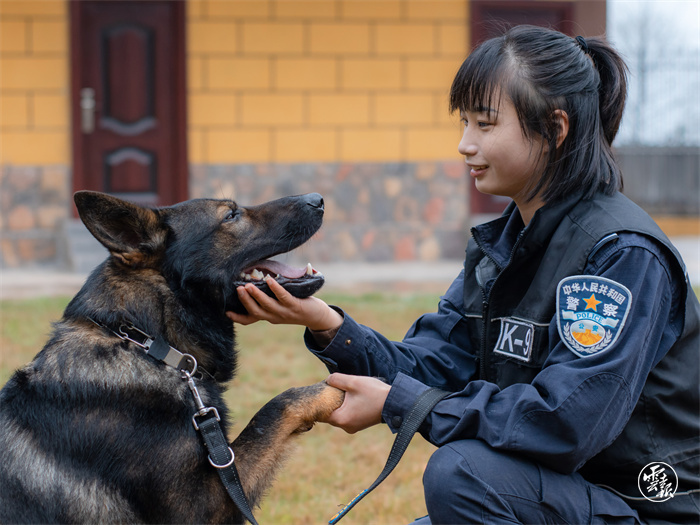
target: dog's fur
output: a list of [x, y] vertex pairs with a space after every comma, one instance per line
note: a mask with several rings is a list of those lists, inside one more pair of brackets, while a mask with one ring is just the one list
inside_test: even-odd
[[[226, 432], [228, 411], [222, 397], [225, 383], [233, 377], [236, 367], [233, 326], [225, 314], [226, 310], [244, 311], [236, 295], [241, 273], [258, 261], [295, 248], [316, 232], [322, 222], [323, 200], [316, 194], [281, 199], [255, 207], [241, 207], [231, 200], [197, 199], [166, 208], [147, 209], [98, 192], [78, 192], [74, 198], [81, 218], [93, 235], [110, 251], [110, 257], [93, 272], [55, 326], [51, 339], [33, 361], [15, 373], [0, 393], [0, 523], [225, 522], [243, 522], [242, 516], [227, 494], [191, 421], [197, 405], [180, 371], [146, 355], [141, 347], [117, 337], [111, 330], [130, 323], [153, 337], [160, 336], [181, 352], [193, 355], [205, 373], [195, 381], [205, 405], [217, 408]], [[314, 386], [290, 389], [265, 405], [231, 445], [244, 490], [253, 508], [258, 503], [295, 436], [326, 417], [342, 403], [343, 393], [321, 382]], [[296, 297], [306, 297], [316, 292], [324, 282], [320, 274], [278, 279]]]

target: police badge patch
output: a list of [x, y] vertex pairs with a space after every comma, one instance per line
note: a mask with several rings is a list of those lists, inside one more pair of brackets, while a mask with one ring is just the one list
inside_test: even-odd
[[612, 347], [617, 340], [628, 315], [632, 298], [631, 292], [624, 286], [614, 281], [599, 276], [572, 276], [562, 280], [557, 287], [557, 325], [561, 339], [567, 347], [580, 357], [587, 357], [601, 353]]

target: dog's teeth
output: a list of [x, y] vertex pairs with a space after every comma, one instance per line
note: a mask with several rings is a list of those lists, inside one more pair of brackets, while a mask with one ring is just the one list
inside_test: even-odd
[[252, 278], [251, 274], [246, 273], [245, 275], [244, 273], [244, 278], [246, 281], [250, 281]]
[[259, 270], [258, 269], [254, 269], [254, 270], [251, 274], [251, 278], [254, 280], [261, 280], [264, 278], [264, 274]]
[[246, 278], [246, 274], [245, 272], [241, 272], [239, 276], [241, 279], [245, 279]]
[[314, 274], [314, 270], [311, 264], [312, 263], [308, 263], [306, 269], [306, 275], [311, 276]]
[[275, 278], [276, 280], [280, 280], [281, 279], [281, 275], [278, 273]]

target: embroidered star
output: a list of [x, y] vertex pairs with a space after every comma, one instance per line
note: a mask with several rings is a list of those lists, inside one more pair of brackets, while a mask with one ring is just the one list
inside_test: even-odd
[[597, 305], [601, 303], [603, 301], [599, 301], [596, 299], [594, 294], [590, 294], [592, 295], [587, 299], [585, 298], [582, 300], [586, 303], [586, 307], [585, 310], [592, 309], [596, 312]]

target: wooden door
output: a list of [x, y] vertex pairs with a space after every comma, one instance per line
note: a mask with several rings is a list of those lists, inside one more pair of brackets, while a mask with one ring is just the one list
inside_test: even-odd
[[[471, 18], [471, 45], [472, 49], [485, 40], [501, 35], [507, 28], [523, 24], [543, 26], [558, 30], [570, 35], [573, 27], [573, 2], [566, 2], [514, 0], [507, 1], [491, 0], [472, 0], [470, 4]], [[509, 198], [484, 194], [476, 189], [474, 180], [470, 178], [469, 205], [471, 215], [492, 214], [500, 214], [510, 202]]]
[[71, 1], [71, 54], [74, 190], [86, 189], [102, 191], [145, 205], [166, 205], [187, 199], [187, 174], [185, 100], [184, 1], [123, 1]]
[[574, 7], [573, 2], [511, 0], [507, 1], [493, 0], [472, 0], [470, 4], [472, 25], [471, 42], [473, 47], [485, 40], [502, 34], [504, 30], [512, 26], [524, 24], [541, 26], [551, 28], [567, 34], [571, 34], [573, 23]]

